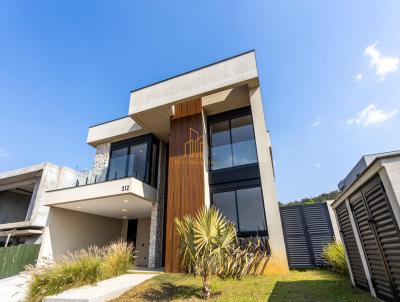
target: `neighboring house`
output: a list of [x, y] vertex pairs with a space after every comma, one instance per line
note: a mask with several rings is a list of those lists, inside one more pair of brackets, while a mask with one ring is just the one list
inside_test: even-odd
[[339, 182], [338, 187], [339, 191], [343, 191], [351, 185], [367, 168], [377, 157], [383, 157], [381, 156], [400, 154], [400, 151], [390, 151], [392, 152], [387, 152], [374, 154], [364, 155], [357, 163], [344, 179]]
[[44, 229], [47, 224], [48, 216], [50, 208], [43, 206], [44, 196], [47, 190], [56, 189], [63, 186], [72, 185], [76, 177], [75, 171], [64, 167], [59, 167], [49, 163], [45, 163], [4, 173], [0, 173], [0, 246], [6, 246], [15, 245], [23, 243], [41, 243]]
[[266, 127], [255, 56], [255, 52], [251, 51], [136, 90], [131, 92], [128, 116], [90, 127], [86, 143], [96, 148], [93, 170], [73, 181], [73, 185], [49, 189], [45, 195], [45, 204], [51, 208], [45, 230], [41, 255], [58, 255], [94, 244], [103, 245], [120, 237], [135, 243], [137, 254], [136, 264], [155, 268], [164, 266], [167, 272], [178, 272], [178, 237], [174, 224], [174, 218], [195, 213], [204, 206], [214, 206], [235, 223], [239, 237], [248, 238], [259, 236], [268, 238], [272, 257], [268, 264], [269, 273], [280, 273], [289, 271], [276, 193], [270, 137]]
[[[358, 176], [348, 183], [346, 187], [336, 201], [332, 204], [346, 250], [350, 274], [353, 285], [371, 292], [371, 294], [385, 301], [398, 301], [400, 297], [400, 259], [399, 255], [400, 249], [400, 151], [364, 156], [355, 168], [358, 168], [364, 160], [366, 166], [357, 172]], [[354, 168], [349, 175], [354, 175]]]

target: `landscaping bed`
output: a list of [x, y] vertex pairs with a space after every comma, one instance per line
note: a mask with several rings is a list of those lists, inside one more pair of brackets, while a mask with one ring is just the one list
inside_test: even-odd
[[[315, 270], [311, 271], [291, 271], [286, 277], [272, 276], [246, 276], [242, 281], [231, 279], [223, 280], [218, 277], [212, 277], [212, 288], [211, 301], [269, 301], [273, 302], [290, 301], [294, 301], [298, 302], [305, 301], [360, 301], [365, 302], [374, 301], [378, 301], [368, 294], [368, 293], [352, 287], [348, 279], [340, 275], [323, 270]], [[113, 301], [114, 302], [157, 301], [204, 301], [201, 297], [201, 279], [185, 275], [177, 274], [161, 274], [147, 281], [132, 289]]]

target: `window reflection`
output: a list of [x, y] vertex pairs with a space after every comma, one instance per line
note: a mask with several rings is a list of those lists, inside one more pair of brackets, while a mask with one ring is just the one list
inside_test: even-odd
[[134, 144], [130, 146], [130, 150], [128, 164], [128, 176], [132, 176], [140, 180], [145, 180], [146, 172], [146, 165], [147, 147], [147, 143], [143, 143], [135, 145]]
[[241, 189], [236, 191], [237, 197], [237, 204], [239, 215], [240, 231], [245, 232], [263, 230], [265, 229], [264, 212], [262, 202], [262, 195], [260, 187], [256, 187], [252, 188]]
[[222, 214], [234, 223], [239, 234], [244, 233], [253, 233], [255, 234], [261, 231], [266, 231], [265, 215], [261, 187], [257, 186], [254, 187], [212, 193], [212, 201], [214, 206], [222, 212]]
[[231, 119], [232, 146], [233, 152], [233, 161], [235, 166], [249, 164], [257, 162], [256, 148], [255, 144], [253, 127], [252, 120], [250, 115], [246, 115], [238, 118]]
[[237, 224], [237, 216], [235, 202], [235, 192], [233, 191], [229, 191], [227, 192], [214, 193], [213, 196], [213, 203], [215, 207], [221, 211], [224, 216], [234, 223], [237, 231], [238, 231]]
[[157, 164], [158, 146], [157, 142], [153, 136], [147, 135], [140, 137], [112, 144], [109, 164], [108, 169], [107, 180], [117, 179], [127, 177], [134, 177], [139, 180], [156, 187], [157, 171]]
[[257, 162], [257, 157], [253, 126], [251, 115], [247, 113], [247, 115], [242, 116], [214, 122], [210, 122], [210, 148], [211, 170], [215, 170], [237, 166], [255, 163]]
[[108, 179], [116, 179], [126, 177], [126, 166], [127, 162], [128, 148], [127, 146], [124, 146], [113, 150], [110, 157], [109, 170], [108, 175]]

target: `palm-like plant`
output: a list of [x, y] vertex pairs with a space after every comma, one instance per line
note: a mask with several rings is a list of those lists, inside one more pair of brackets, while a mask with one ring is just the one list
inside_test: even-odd
[[232, 223], [224, 217], [217, 209], [213, 208], [209, 209], [203, 208], [196, 214], [194, 218], [190, 216], [185, 216], [182, 220], [175, 219], [177, 230], [181, 240], [180, 247], [180, 256], [181, 265], [190, 273], [198, 274], [202, 277], [203, 293], [203, 298], [208, 299], [211, 293], [210, 282], [210, 277], [220, 272], [224, 262], [229, 254], [229, 251], [236, 245], [236, 232]]

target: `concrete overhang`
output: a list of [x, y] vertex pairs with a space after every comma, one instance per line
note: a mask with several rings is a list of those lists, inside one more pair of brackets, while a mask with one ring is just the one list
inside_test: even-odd
[[99, 144], [105, 142], [109, 142], [118, 141], [142, 135], [149, 132], [141, 127], [138, 123], [134, 121], [131, 117], [127, 116], [114, 120], [104, 123], [100, 124], [90, 127], [88, 132], [87, 143], [95, 148]]
[[25, 229], [19, 230], [11, 229], [13, 230], [4, 231], [0, 231], [0, 237], [6, 237], [9, 235], [13, 237], [17, 237], [37, 235], [41, 235], [43, 232], [43, 230], [33, 229]]
[[27, 167], [23, 168], [6, 172], [0, 173], [0, 191], [8, 190], [16, 187], [17, 186], [23, 186], [33, 184], [36, 182], [37, 177], [40, 177], [44, 169], [50, 163], [43, 163], [41, 164], [34, 165]]
[[46, 194], [44, 206], [57, 207], [91, 214], [120, 219], [130, 219], [141, 218], [150, 216], [152, 203], [156, 202], [156, 198], [157, 190], [150, 186], [132, 177], [76, 187], [49, 191]]
[[255, 52], [251, 51], [204, 67], [203, 67], [149, 86], [132, 91], [130, 97], [129, 115], [143, 128], [148, 130], [164, 141], [168, 141], [169, 126], [172, 106], [178, 103], [200, 98], [207, 95], [214, 94], [221, 91], [245, 85], [251, 88], [259, 85], [258, 73], [256, 63]]
[[33, 221], [21, 221], [19, 222], [14, 222], [10, 223], [0, 224], [0, 230], [2, 231], [15, 229], [30, 228], [43, 228], [43, 225], [36, 225], [31, 222]]

